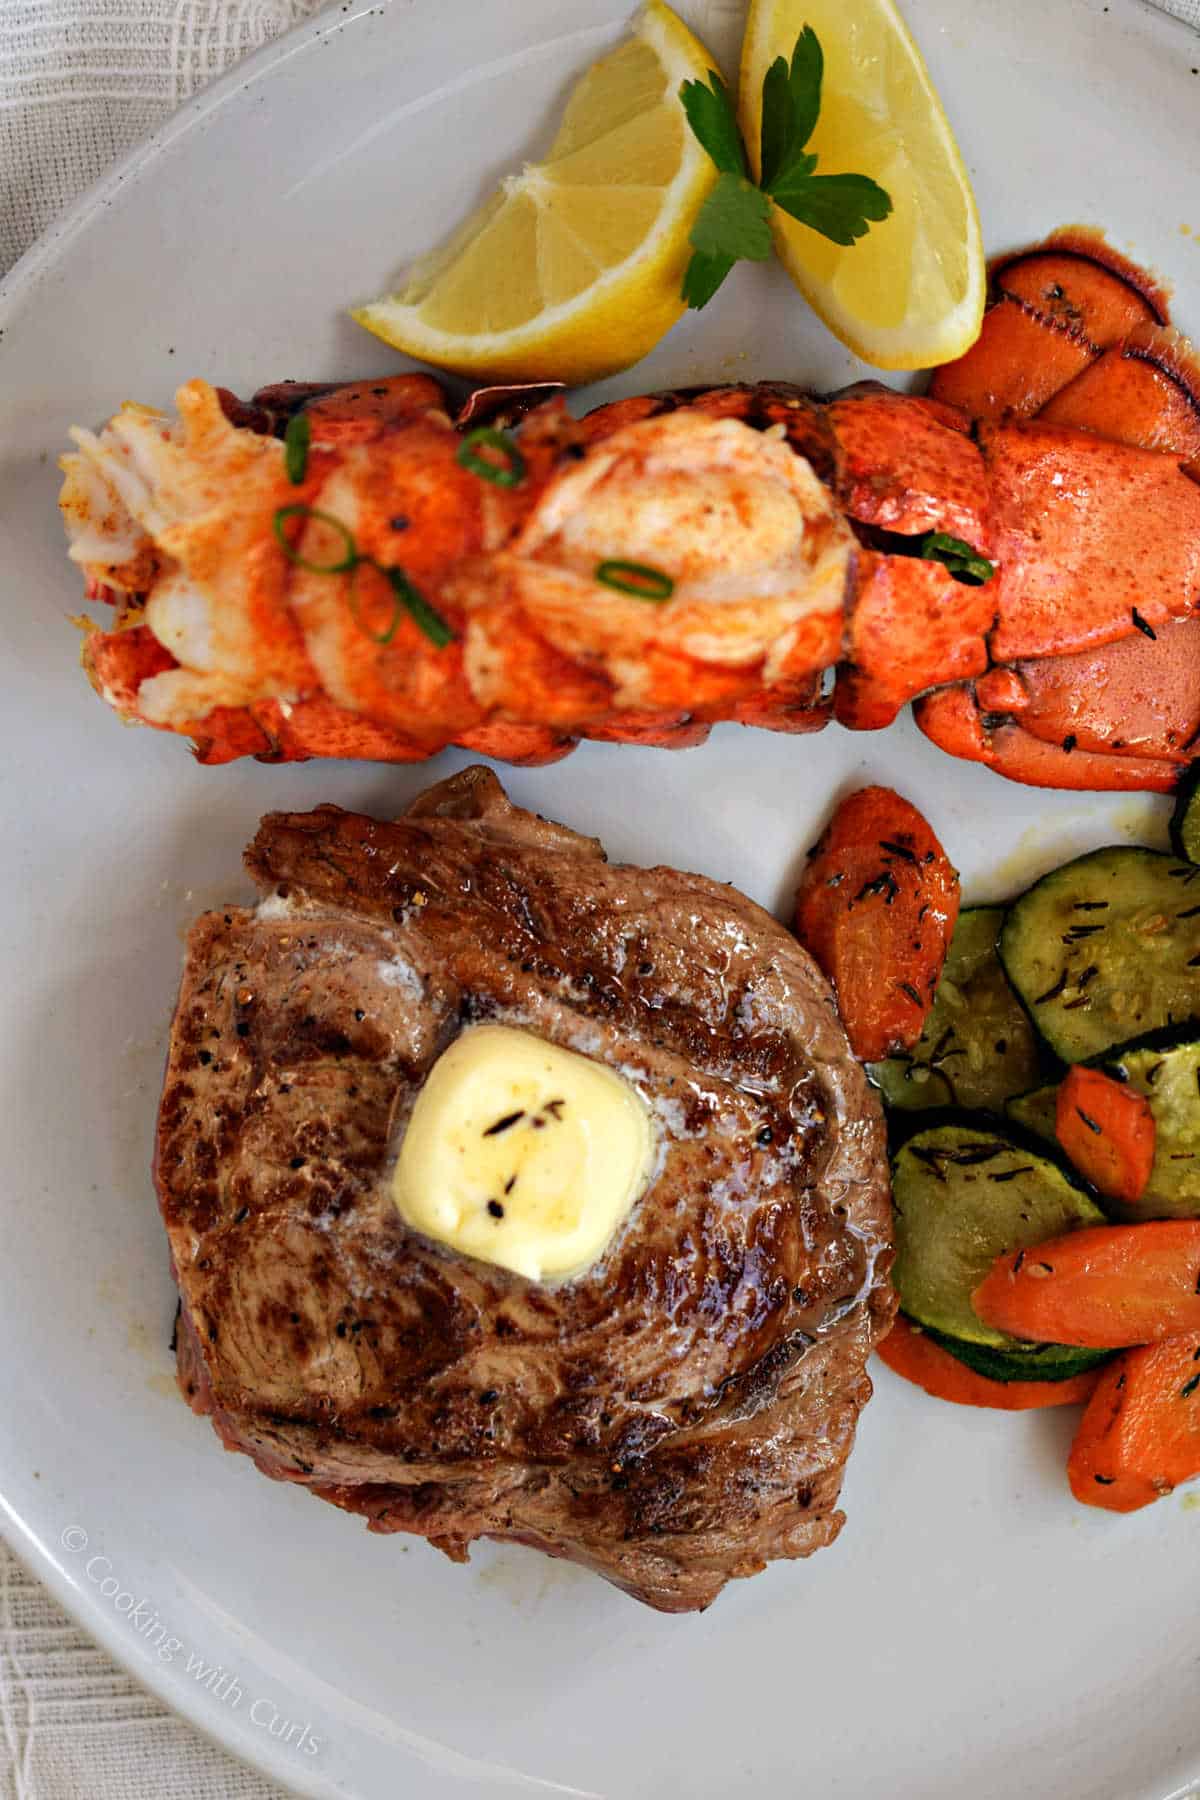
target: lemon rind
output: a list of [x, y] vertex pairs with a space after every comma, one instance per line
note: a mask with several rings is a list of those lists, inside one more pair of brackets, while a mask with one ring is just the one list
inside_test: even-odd
[[[897, 371], [920, 369], [956, 358], [968, 349], [980, 332], [986, 296], [986, 271], [981, 228], [972, 186], [954, 134], [920, 49], [892, 0], [874, 0], [900, 45], [912, 60], [923, 93], [929, 98], [935, 131], [964, 196], [967, 216], [966, 260], [970, 275], [968, 291], [952, 312], [941, 315], [935, 327], [920, 332], [911, 324], [865, 331], [858, 317], [838, 303], [826, 285], [810, 276], [796, 250], [792, 232], [804, 232], [804, 226], [772, 222], [777, 253], [792, 281], [827, 328], [859, 358], [878, 368]], [[759, 117], [762, 74], [776, 47], [771, 43], [772, 0], [751, 0], [743, 43], [739, 76], [739, 112], [753, 169], [758, 172]]]

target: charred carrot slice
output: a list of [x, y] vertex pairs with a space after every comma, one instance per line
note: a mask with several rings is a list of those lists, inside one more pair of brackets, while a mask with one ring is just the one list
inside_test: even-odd
[[1058, 1090], [1055, 1129], [1059, 1144], [1076, 1168], [1105, 1196], [1130, 1204], [1140, 1200], [1149, 1179], [1155, 1156], [1156, 1126], [1148, 1098], [1098, 1070], [1073, 1065]]
[[1085, 1228], [1025, 1251], [1000, 1257], [971, 1297], [975, 1311], [986, 1324], [1021, 1338], [1095, 1348], [1121, 1348], [1156, 1342], [1190, 1332], [1200, 1332], [1200, 1220], [1172, 1221]]
[[919, 1038], [934, 997], [959, 909], [959, 879], [927, 821], [910, 803], [889, 789], [872, 785], [850, 796], [838, 809], [813, 852], [796, 894], [796, 933], [836, 989], [843, 1022], [856, 1056], [874, 1062], [913, 1046]]
[[1104, 1368], [1082, 1420], [1067, 1463], [1071, 1491], [1080, 1502], [1118, 1512], [1134, 1511], [1171, 1492], [1179, 1484], [1200, 1475], [1200, 1336], [1193, 1334], [1125, 1353]]
[[889, 1336], [876, 1348], [880, 1360], [896, 1374], [918, 1386], [933, 1397], [963, 1405], [1013, 1411], [1063, 1405], [1087, 1400], [1095, 1389], [1101, 1372], [1095, 1369], [1061, 1381], [998, 1381], [975, 1372], [934, 1341], [929, 1335], [900, 1314]]

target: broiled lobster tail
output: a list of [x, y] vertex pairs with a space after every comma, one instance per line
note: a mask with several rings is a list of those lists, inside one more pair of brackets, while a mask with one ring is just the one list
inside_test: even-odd
[[909, 700], [933, 741], [1018, 779], [1051, 786], [1168, 788], [1200, 742], [1200, 379], [1155, 287], [1107, 248], [1076, 233], [997, 265], [981, 341], [918, 399], [868, 383], [823, 403], [782, 382], [638, 395], [574, 420], [552, 388], [482, 390], [452, 419], [442, 386], [421, 374], [338, 387], [287, 384], [260, 390], [248, 404], [194, 382], [179, 392], [180, 423], [128, 408], [66, 462], [63, 510], [92, 595], [117, 603], [116, 630], [88, 632], [83, 661], [100, 693], [127, 717], [192, 736], [202, 761], [329, 756], [421, 761], [451, 742], [515, 763], [555, 760], [582, 738], [687, 748], [720, 719], [803, 733], [834, 716], [856, 730], [886, 726]]

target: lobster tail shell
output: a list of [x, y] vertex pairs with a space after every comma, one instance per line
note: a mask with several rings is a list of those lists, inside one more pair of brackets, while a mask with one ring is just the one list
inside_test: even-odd
[[1054, 234], [1043, 246], [995, 261], [990, 272], [991, 299], [979, 340], [964, 355], [934, 372], [931, 394], [958, 407], [975, 420], [1001, 421], [1036, 416], [1057, 392], [1140, 325], [1166, 324], [1165, 301], [1160, 288], [1096, 234], [1077, 228]]
[[940, 746], [1024, 783], [1064, 787], [1166, 790], [1200, 743], [1200, 623], [1194, 616], [1200, 580], [1200, 366], [1190, 344], [1168, 325], [1164, 290], [1095, 235], [1075, 229], [992, 267], [992, 299], [979, 341], [964, 357], [934, 374], [932, 392], [967, 409], [977, 423], [989, 467], [1000, 574], [998, 617], [988, 642], [992, 656], [1007, 663], [969, 686], [927, 696], [915, 709], [918, 725]]
[[[261, 389], [247, 402], [217, 390], [226, 419], [244, 431], [281, 437], [299, 411], [309, 418], [315, 485], [294, 490], [301, 503], [343, 464], [357, 471], [381, 563], [365, 570], [350, 612], [296, 575], [290, 667], [304, 665], [314, 630], [337, 638], [342, 691], [313, 671], [242, 705], [213, 705], [182, 724], [202, 762], [330, 756], [401, 762], [424, 760], [451, 742], [502, 760], [531, 764], [565, 757], [582, 739], [688, 749], [722, 719], [795, 734], [820, 730], [832, 716], [851, 729], [881, 729], [911, 700], [921, 729], [944, 749], [1036, 786], [1165, 790], [1200, 743], [1200, 363], [1169, 323], [1162, 289], [1098, 238], [1077, 229], [994, 265], [982, 336], [969, 353], [938, 372], [923, 399], [865, 382], [823, 403], [783, 382], [672, 390], [619, 400], [575, 421], [554, 384], [477, 390], [455, 416], [441, 384], [419, 373], [343, 385], [283, 383]], [[841, 541], [843, 595], [797, 619], [769, 656], [749, 661], [646, 638], [632, 687], [592, 645], [531, 603], [520, 559], [507, 556], [552, 483], [635, 428], [679, 414], [740, 423], [787, 445], [827, 489], [813, 488]], [[89, 593], [118, 603], [115, 631], [89, 630], [82, 658], [97, 691], [126, 717], [162, 725], [142, 689], [181, 670], [149, 628], [130, 564], [93, 574]], [[513, 430], [526, 477], [517, 487], [494, 487], [462, 471], [457, 434], [486, 425]], [[439, 649], [399, 610], [389, 626], [388, 569], [401, 565], [455, 627], [459, 640]], [[928, 535], [958, 543], [995, 566], [990, 580], [972, 582], [926, 554]], [[488, 610], [486, 683], [464, 654], [462, 625], [482, 593]]]

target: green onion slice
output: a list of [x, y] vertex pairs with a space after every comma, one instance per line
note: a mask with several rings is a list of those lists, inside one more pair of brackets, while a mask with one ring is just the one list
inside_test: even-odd
[[983, 585], [995, 575], [995, 565], [979, 553], [967, 542], [946, 533], [933, 531], [928, 533], [920, 540], [918, 553], [921, 558], [942, 563], [954, 578], [967, 585]]
[[439, 650], [454, 640], [455, 633], [445, 619], [399, 568], [390, 567], [382, 570], [391, 585], [397, 604], [397, 614], [389, 633], [394, 632], [401, 608], [407, 611], [414, 622]]
[[[360, 554], [351, 532], [334, 516], [302, 504], [296, 504], [278, 509], [273, 518], [273, 534], [292, 563], [314, 573], [327, 574], [350, 573], [349, 603], [352, 614], [364, 635], [379, 644], [390, 644], [405, 611], [436, 648], [441, 649], [454, 640], [455, 634], [448, 622], [399, 568], [386, 566]], [[393, 612], [386, 629], [381, 632], [372, 631], [363, 621], [358, 602], [356, 578], [358, 569], [364, 565], [372, 567], [387, 581], [393, 595]], [[340, 554], [323, 562], [302, 556], [288, 537], [286, 528], [292, 517], [315, 522], [334, 534]]]
[[608, 587], [642, 600], [658, 604], [670, 599], [675, 587], [674, 580], [663, 571], [650, 565], [629, 561], [610, 559], [600, 563], [595, 570], [595, 579]]
[[401, 569], [382, 565], [371, 559], [362, 559], [362, 563], [373, 568], [388, 582], [393, 598], [393, 612], [383, 631], [375, 632], [363, 620], [357, 595], [357, 568], [352, 572], [349, 594], [351, 612], [361, 632], [374, 643], [386, 645], [392, 642], [403, 615], [407, 613], [438, 650], [454, 640], [455, 634], [441, 614], [429, 603]]
[[[303, 504], [294, 504], [277, 509], [273, 519], [273, 529], [276, 540], [290, 561], [313, 573], [334, 574], [350, 571], [361, 561], [353, 536], [344, 524], [334, 516]], [[294, 518], [319, 524], [334, 535], [334, 542], [329, 544], [330, 554], [327, 559], [319, 560], [302, 555], [287, 534], [286, 526]]]
[[292, 485], [299, 485], [305, 480], [311, 437], [311, 423], [307, 414], [301, 412], [292, 416], [287, 425], [284, 437], [284, 455], [287, 478]]
[[[405, 610], [393, 591], [393, 607], [390, 619], [384, 630], [379, 632], [373, 631], [364, 620], [360, 609], [358, 593], [358, 580], [359, 564], [351, 571], [348, 592], [348, 602], [351, 614], [360, 632], [372, 642], [383, 645], [391, 643]], [[380, 574], [388, 576], [390, 572], [369, 561], [369, 566], [376, 568]]]
[[526, 462], [510, 434], [494, 427], [482, 426], [471, 431], [464, 437], [457, 453], [457, 460], [461, 466], [477, 476], [502, 488], [514, 488], [522, 483], [527, 471]]

